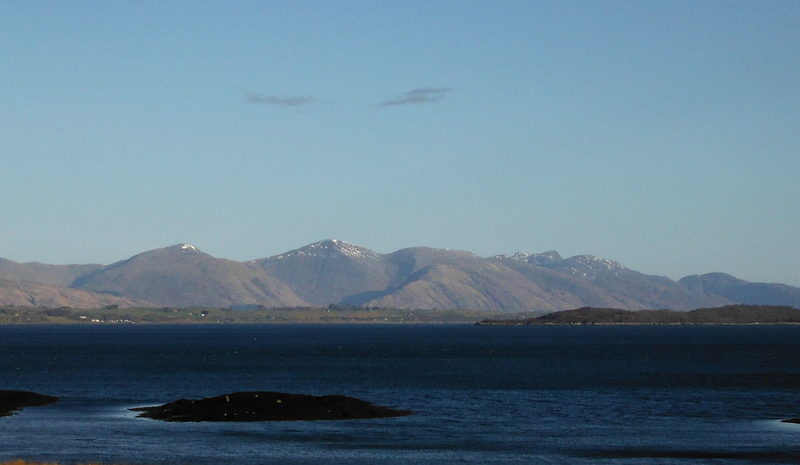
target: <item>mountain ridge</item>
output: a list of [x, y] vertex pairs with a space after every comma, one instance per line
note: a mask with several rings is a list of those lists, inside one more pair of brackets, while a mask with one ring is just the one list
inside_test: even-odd
[[226, 307], [233, 305], [296, 306], [309, 305], [283, 283], [267, 274], [260, 268], [251, 264], [213, 257], [188, 244], [179, 244], [172, 246], [148, 251], [115, 263], [75, 280], [70, 287], [88, 291], [150, 301], [158, 305], [183, 307], [190, 306], [203, 306]]
[[735, 304], [800, 306], [800, 288], [776, 283], [751, 283], [724, 273], [685, 276], [677, 281], [632, 270], [615, 261], [590, 255], [580, 255], [564, 258], [556, 251], [482, 257], [466, 251], [412, 246], [385, 255], [338, 239], [317, 242], [273, 256], [241, 262], [211, 256], [188, 244], [179, 244], [146, 251], [108, 265], [46, 265], [38, 263], [22, 264], [0, 258], [0, 304], [4, 295], [16, 295], [14, 302], [21, 302], [19, 283], [47, 285], [51, 288], [37, 288], [39, 302], [55, 302], [59, 299], [45, 298], [41, 292], [55, 294], [81, 290], [99, 302], [111, 296], [122, 300], [105, 305], [128, 305], [145, 302], [155, 306], [192, 306], [225, 307], [261, 305], [266, 307], [346, 305], [407, 308], [464, 308], [510, 312], [541, 311], [551, 312], [583, 307], [618, 308], [629, 310], [658, 309], [685, 310]]

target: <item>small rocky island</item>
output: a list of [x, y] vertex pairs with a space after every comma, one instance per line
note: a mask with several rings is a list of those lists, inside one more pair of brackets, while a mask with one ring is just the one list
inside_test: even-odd
[[0, 417], [9, 416], [21, 409], [27, 407], [35, 407], [44, 406], [58, 401], [59, 397], [50, 396], [28, 391], [0, 390]]
[[394, 409], [375, 405], [363, 400], [339, 395], [318, 396], [275, 392], [238, 392], [209, 398], [193, 400], [182, 399], [159, 406], [132, 408], [133, 411], [141, 412], [138, 417], [174, 422], [238, 422], [283, 421], [338, 420], [387, 418], [411, 415], [411, 411]]

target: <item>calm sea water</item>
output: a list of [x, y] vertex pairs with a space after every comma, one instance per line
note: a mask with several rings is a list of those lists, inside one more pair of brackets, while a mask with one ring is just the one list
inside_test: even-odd
[[[532, 327], [431, 326], [30, 326], [0, 327], [0, 389], [24, 389], [63, 397], [62, 401], [47, 407], [26, 409], [11, 417], [0, 418], [0, 460], [19, 458], [42, 461], [147, 464], [428, 464], [595, 464], [800, 463], [800, 425], [781, 423], [780, 419], [800, 416], [800, 326]], [[314, 394], [342, 394], [416, 412], [414, 416], [377, 420], [227, 424], [175, 424], [137, 418], [127, 409], [185, 398], [207, 397], [242, 390], [270, 390]]]

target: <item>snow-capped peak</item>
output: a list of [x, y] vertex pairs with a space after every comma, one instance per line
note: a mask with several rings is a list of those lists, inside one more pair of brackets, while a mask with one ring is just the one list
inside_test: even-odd
[[180, 246], [182, 250], [188, 250], [197, 251], [197, 248], [191, 245], [187, 244], [181, 244]]
[[362, 247], [357, 246], [337, 239], [319, 241], [310, 245], [273, 257], [277, 259], [282, 259], [295, 256], [318, 257], [326, 257], [336, 253], [348, 256], [353, 258], [370, 259], [378, 258], [379, 254]]

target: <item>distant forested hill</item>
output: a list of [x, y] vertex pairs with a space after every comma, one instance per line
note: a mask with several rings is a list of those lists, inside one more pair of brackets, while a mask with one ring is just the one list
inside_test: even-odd
[[641, 324], [765, 324], [800, 323], [800, 309], [783, 306], [730, 305], [722, 307], [704, 308], [686, 312], [667, 310], [643, 310], [633, 311], [609, 308], [582, 308], [556, 312], [533, 318], [521, 320], [484, 320], [480, 324], [513, 325], [564, 325]]

